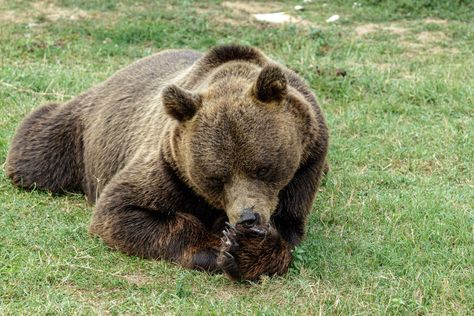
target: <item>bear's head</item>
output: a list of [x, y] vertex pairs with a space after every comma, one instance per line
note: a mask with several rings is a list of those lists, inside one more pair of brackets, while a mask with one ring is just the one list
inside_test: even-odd
[[191, 188], [213, 206], [225, 210], [231, 224], [244, 223], [249, 225], [268, 222], [272, 214], [277, 209], [279, 192], [291, 181], [304, 158], [306, 144], [316, 121], [310, 105], [295, 89], [288, 85], [284, 70], [277, 65], [268, 65], [262, 68], [244, 63], [233, 62], [213, 76], [203, 89], [198, 92], [191, 92], [174, 85], [167, 86], [162, 93], [163, 104], [167, 114], [178, 122], [171, 134], [171, 154], [182, 176]]

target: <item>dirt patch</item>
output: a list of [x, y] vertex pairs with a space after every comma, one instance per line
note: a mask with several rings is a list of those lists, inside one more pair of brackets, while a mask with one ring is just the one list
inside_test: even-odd
[[[418, 56], [427, 52], [431, 54], [456, 53], [459, 51], [454, 48], [450, 48], [442, 47], [441, 43], [448, 40], [448, 39], [445, 33], [441, 31], [424, 31], [412, 36], [410, 25], [406, 26], [402, 26], [397, 22], [389, 24], [378, 24], [372, 23], [360, 25], [355, 28], [356, 37], [363, 37], [368, 34], [379, 32], [389, 32], [398, 36], [397, 43], [405, 49], [404, 55], [411, 57]], [[432, 19], [425, 19], [424, 22], [428, 23], [445, 24], [448, 22], [444, 20]], [[385, 68], [385, 65], [380, 68]]]
[[18, 17], [16, 12], [11, 10], [0, 10], [0, 22], [17, 22]]
[[446, 54], [454, 55], [459, 53], [459, 50], [456, 48], [442, 47], [431, 44], [421, 43], [416, 43], [408, 41], [403, 41], [399, 43], [406, 49], [403, 55], [409, 58], [414, 57], [419, 57]]
[[85, 11], [78, 8], [70, 8], [60, 7], [49, 1], [34, 1], [27, 10], [0, 10], [0, 22], [17, 23], [27, 23], [34, 26], [43, 21], [49, 21], [53, 22], [64, 19], [65, 20], [80, 20], [90, 18], [100, 18], [108, 14], [91, 11]]
[[407, 49], [405, 55], [410, 56], [417, 56], [417, 55], [429, 53], [429, 55], [440, 54], [455, 54], [459, 53], [459, 49], [452, 47], [444, 47], [439, 43], [449, 40], [445, 33], [439, 31], [433, 32], [425, 31], [416, 35], [416, 40], [403, 39], [400, 44]]
[[366, 24], [357, 26], [355, 29], [355, 31], [357, 36], [361, 36], [378, 31], [379, 30], [379, 26], [375, 24], [371, 23], [370, 24]]
[[282, 11], [281, 4], [269, 2], [262, 3], [248, 2], [236, 2], [224, 1], [221, 5], [225, 8], [250, 14], [261, 13], [270, 13]]
[[238, 19], [227, 17], [216, 17], [215, 21], [216, 20], [221, 24], [226, 24], [234, 26], [238, 26], [243, 24], [244, 20], [242, 19]]
[[71, 9], [67, 8], [57, 7], [55, 4], [47, 2], [39, 1], [32, 4], [33, 9], [32, 11], [37, 13], [37, 15], [44, 16], [47, 20], [54, 21], [61, 19], [76, 20], [83, 19], [88, 17], [88, 13], [80, 9], [76, 8]]
[[135, 285], [139, 286], [148, 284], [152, 282], [152, 278], [143, 274], [128, 274], [126, 275], [119, 275], [119, 277], [124, 279], [128, 282]]
[[432, 43], [446, 40], [446, 35], [442, 32], [429, 32], [425, 31], [418, 34], [417, 37], [418, 41], [419, 41], [423, 44], [432, 44]]
[[408, 29], [407, 29], [403, 27], [392, 24], [388, 26], [383, 28], [385, 30], [391, 31], [390, 32], [398, 35], [402, 35], [408, 32]]
[[[57, 289], [57, 291], [63, 291], [70, 295], [76, 300], [87, 306], [93, 307], [96, 311], [100, 311], [99, 315], [111, 315], [110, 311], [108, 310], [104, 301], [97, 297], [93, 291], [85, 290], [76, 286], [73, 282], [68, 281], [62, 284]], [[112, 290], [101, 289], [101, 293], [108, 292], [116, 292]]]
[[[256, 19], [255, 14], [264, 14], [281, 12], [285, 11], [281, 3], [271, 2], [258, 3], [252, 2], [236, 2], [224, 1], [221, 5], [224, 10], [216, 13], [216, 20], [222, 23], [234, 25], [241, 25], [251, 23], [256, 25], [259, 24], [265, 24], [278, 25], [279, 23], [258, 22]], [[287, 23], [302, 25], [311, 25], [311, 23], [298, 17], [288, 15], [289, 19]]]
[[447, 20], [431, 18], [427, 18], [423, 20], [425, 21], [423, 22], [428, 23], [441, 25], [445, 25], [449, 23], [448, 22]]
[[393, 64], [389, 63], [378, 63], [376, 64], [375, 64], [377, 68], [383, 71], [385, 71], [391, 69], [393, 66]]
[[459, 53], [459, 49], [451, 47], [452, 48], [444, 48], [437, 46], [436, 46], [428, 49], [427, 52], [432, 55], [439, 54], [448, 54], [452, 55], [457, 54]]
[[394, 34], [401, 35], [402, 35], [408, 32], [408, 29], [395, 24], [391, 24], [387, 25], [370, 23], [368, 24], [360, 25], [355, 28], [356, 35], [360, 37], [361, 36], [372, 33], [382, 31], [388, 31]]
[[253, 23], [250, 15], [239, 11], [226, 10], [226, 9], [222, 10], [221, 8], [217, 9], [215, 8], [201, 7], [197, 7], [196, 10], [199, 14], [204, 15], [208, 15], [210, 21], [216, 22], [222, 25], [230, 25], [234, 26], [249, 25]]

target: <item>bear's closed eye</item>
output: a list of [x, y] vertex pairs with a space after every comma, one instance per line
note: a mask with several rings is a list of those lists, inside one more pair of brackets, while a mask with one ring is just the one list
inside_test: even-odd
[[210, 177], [206, 179], [208, 180], [207, 181], [211, 187], [218, 189], [222, 188], [224, 185], [224, 179], [220, 177]]
[[263, 168], [258, 169], [255, 174], [257, 178], [262, 178], [269, 174], [270, 168], [266, 167], [261, 167]]

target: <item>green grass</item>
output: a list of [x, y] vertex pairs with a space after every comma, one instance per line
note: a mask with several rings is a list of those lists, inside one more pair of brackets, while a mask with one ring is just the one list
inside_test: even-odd
[[[234, 42], [258, 46], [272, 57], [294, 68], [310, 83], [324, 108], [331, 133], [330, 159], [332, 170], [324, 182], [309, 220], [306, 239], [296, 251], [296, 258], [289, 273], [283, 277], [267, 278], [256, 284], [230, 282], [226, 278], [182, 269], [172, 264], [130, 257], [109, 249], [99, 240], [88, 235], [87, 228], [92, 209], [80, 194], [54, 197], [44, 192], [27, 192], [13, 187], [1, 170], [0, 175], [0, 314], [257, 314], [261, 315], [302, 314], [444, 314], [469, 315], [474, 309], [474, 127], [474, 23], [470, 1], [458, 1], [447, 10], [440, 1], [407, 1], [376, 6], [379, 1], [361, 1], [361, 7], [352, 8], [352, 1], [312, 1], [299, 14], [291, 10], [298, 2], [275, 2], [275, 8], [297, 14], [309, 23], [295, 26], [269, 26], [252, 21], [246, 12], [232, 10], [215, 1], [205, 3], [186, 1], [165, 2], [56, 0], [38, 6], [26, 1], [0, 1], [0, 165], [4, 162], [15, 128], [29, 111], [49, 100], [66, 100], [106, 78], [123, 66], [166, 47], [187, 47], [204, 50], [214, 45]], [[341, 14], [341, 19], [334, 25], [324, 21], [333, 14]], [[337, 76], [335, 71], [341, 68], [348, 72], [345, 77]]]

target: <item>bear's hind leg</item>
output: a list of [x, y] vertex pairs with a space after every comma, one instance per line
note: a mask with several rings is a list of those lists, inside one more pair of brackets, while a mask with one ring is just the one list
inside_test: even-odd
[[15, 135], [8, 155], [5, 167], [6, 173], [15, 185], [26, 188], [37, 188], [55, 192], [80, 190], [81, 176], [79, 155], [82, 150], [80, 134], [80, 122], [77, 121], [72, 112], [62, 105], [52, 103], [44, 105], [30, 113], [26, 119], [22, 122]]

